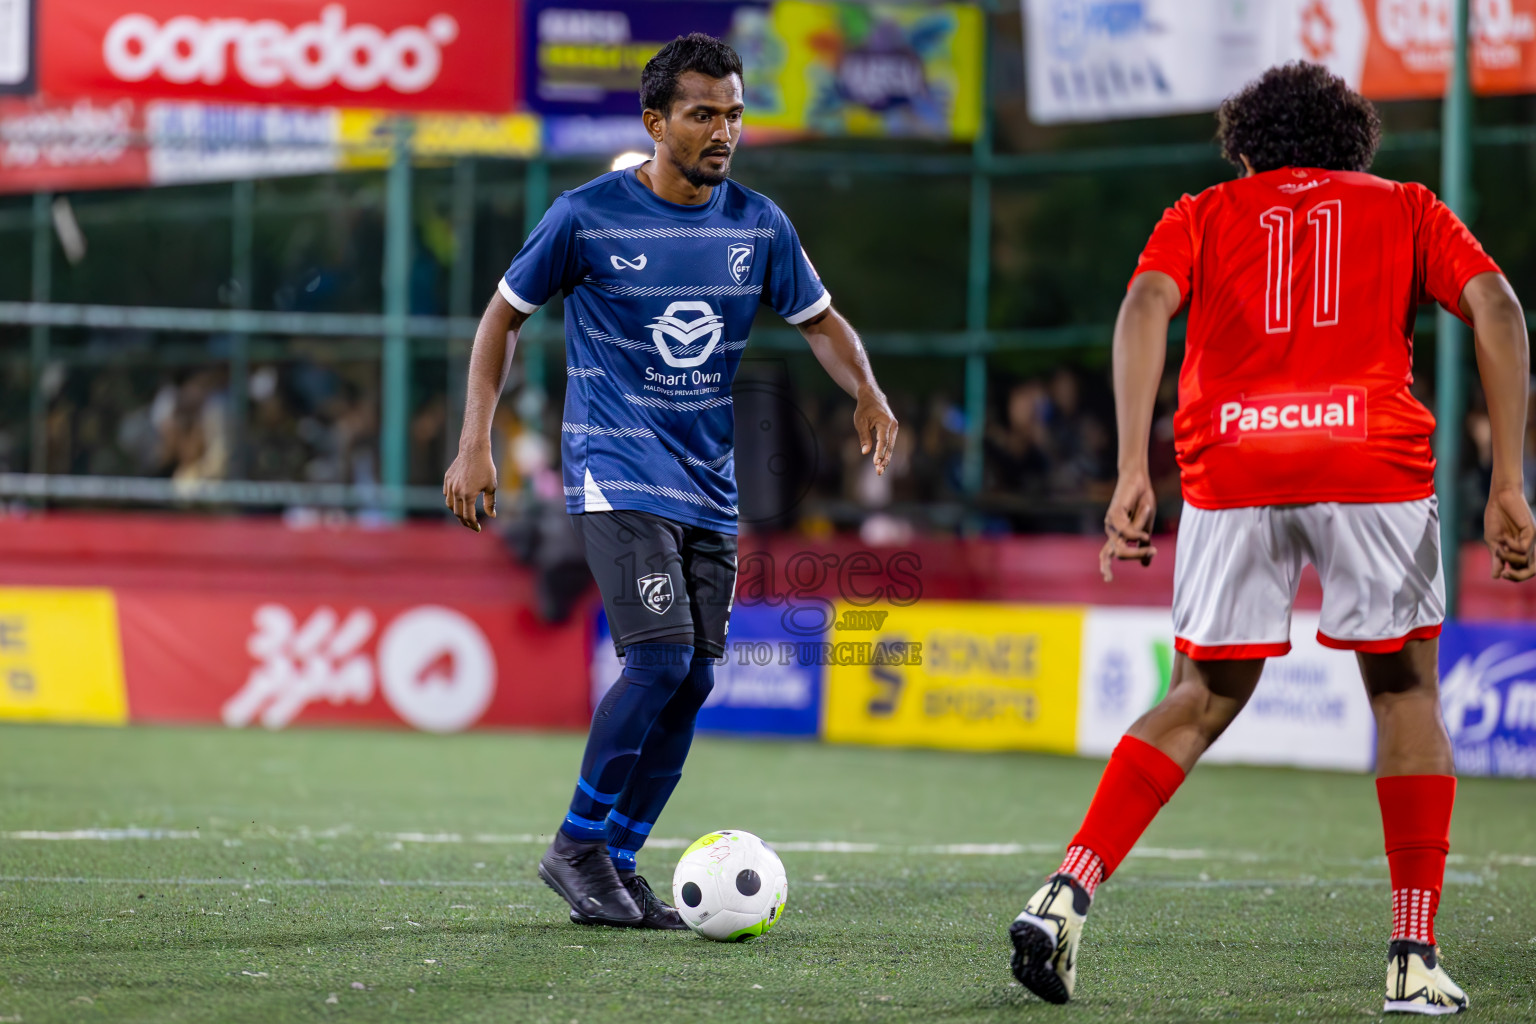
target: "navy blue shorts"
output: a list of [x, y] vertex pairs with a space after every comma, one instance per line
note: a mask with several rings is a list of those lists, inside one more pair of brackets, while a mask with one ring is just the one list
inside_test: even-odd
[[622, 657], [626, 646], [673, 635], [692, 635], [694, 648], [716, 659], [723, 658], [737, 571], [737, 536], [633, 510], [616, 510], [572, 515], [573, 526], [601, 594], [617, 652]]

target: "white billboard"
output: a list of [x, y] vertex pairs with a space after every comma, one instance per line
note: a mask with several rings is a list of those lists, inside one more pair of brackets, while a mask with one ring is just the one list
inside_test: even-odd
[[1037, 123], [1105, 120], [1213, 110], [1226, 97], [1271, 65], [1299, 58], [1325, 64], [1358, 88], [1371, 31], [1360, 0], [1023, 0], [1026, 23], [1026, 56], [1030, 117]]
[[[1292, 653], [1269, 661], [1250, 704], [1205, 756], [1206, 761], [1365, 771], [1374, 766], [1374, 723], [1353, 653], [1326, 648], [1317, 642], [1318, 616], [1314, 613], [1295, 613], [1292, 624]], [[1172, 617], [1166, 609], [1126, 608], [1093, 608], [1086, 615], [1078, 709], [1077, 752], [1091, 756], [1107, 756], [1128, 727], [1166, 692], [1173, 659]]]

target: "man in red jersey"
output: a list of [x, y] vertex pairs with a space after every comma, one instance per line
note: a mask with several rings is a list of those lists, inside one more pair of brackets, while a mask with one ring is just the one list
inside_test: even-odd
[[1457, 217], [1423, 186], [1392, 182], [1367, 174], [1381, 134], [1373, 106], [1319, 65], [1294, 64], [1272, 69], [1221, 106], [1218, 139], [1243, 176], [1181, 200], [1165, 213], [1142, 254], [1119, 315], [1114, 340], [1114, 375], [1119, 431], [1119, 479], [1105, 523], [1109, 539], [1100, 561], [1107, 580], [1115, 558], [1150, 562], [1154, 495], [1147, 469], [1149, 433], [1170, 320], [1187, 305], [1190, 312], [1175, 431], [1184, 497], [1173, 608], [1177, 655], [1168, 696], [1131, 726], [1110, 759], [1088, 812], [1060, 867], [1012, 924], [1013, 972], [1021, 983], [1049, 1002], [1066, 1003], [1074, 989], [1078, 939], [1097, 886], [1114, 871], [1199, 758], [1241, 711], [1257, 684], [1266, 659], [1288, 653], [1291, 609], [1301, 568], [1311, 562], [1323, 580], [1320, 643], [1356, 652], [1378, 730], [1377, 783], [1393, 890], [1386, 1011], [1438, 1014], [1465, 1010], [1467, 998], [1441, 968], [1432, 927], [1443, 878], [1455, 785], [1451, 746], [1439, 711], [1437, 646], [1445, 605], [1431, 439], [1435, 420], [1412, 395], [1412, 331], [1419, 302], [1436, 301], [1471, 324], [1493, 432], [1493, 477], [1484, 525], [1495, 577], [1517, 582], [1536, 574], [1536, 528], [1524, 496], [1522, 453], [1529, 361], [1523, 312], [1506, 279]]

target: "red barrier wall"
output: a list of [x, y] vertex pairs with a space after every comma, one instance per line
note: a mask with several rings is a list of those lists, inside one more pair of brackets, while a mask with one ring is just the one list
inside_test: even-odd
[[[274, 519], [224, 519], [168, 515], [54, 514], [0, 521], [0, 585], [107, 587], [115, 593], [130, 714], [135, 721], [223, 721], [236, 726], [356, 722], [449, 731], [482, 726], [584, 727], [588, 719], [589, 613], [596, 596], [564, 625], [543, 625], [534, 614], [534, 581], [491, 532], [476, 535], [450, 523], [411, 523], [381, 531], [352, 526], [293, 529]], [[1097, 573], [1098, 540], [1091, 537], [1018, 537], [965, 541], [922, 539], [899, 548], [867, 549], [853, 538], [811, 542], [791, 535], [743, 536], [740, 600], [817, 595], [1112, 605], [1168, 606], [1172, 596], [1174, 539], [1160, 536], [1153, 566], [1119, 565], [1115, 583], [1105, 584]], [[1479, 545], [1463, 549], [1463, 620], [1536, 619], [1536, 584], [1519, 587], [1488, 579], [1488, 555]], [[1318, 608], [1321, 591], [1309, 570], [1297, 601], [1300, 608]]]
[[130, 717], [134, 721], [226, 722], [231, 725], [390, 724], [440, 731], [490, 726], [583, 728], [588, 720], [588, 616], [580, 611], [562, 626], [543, 625], [533, 613], [534, 578], [512, 560], [496, 537], [430, 523], [385, 530], [342, 528], [291, 529], [274, 519], [214, 519], [170, 515], [64, 515], [5, 520], [0, 526], [0, 585], [108, 587], [115, 593]]

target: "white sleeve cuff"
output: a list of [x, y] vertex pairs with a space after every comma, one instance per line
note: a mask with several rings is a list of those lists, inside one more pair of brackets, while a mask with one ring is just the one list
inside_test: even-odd
[[824, 290], [820, 298], [804, 309], [792, 315], [785, 317], [786, 321], [791, 325], [798, 325], [818, 315], [827, 309], [831, 303], [830, 291]]
[[518, 311], [528, 315], [535, 313], [540, 307], [536, 304], [530, 303], [518, 296], [503, 277], [499, 280], [498, 291], [506, 301]]

